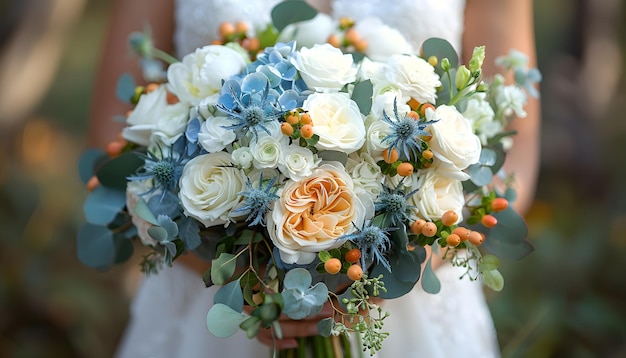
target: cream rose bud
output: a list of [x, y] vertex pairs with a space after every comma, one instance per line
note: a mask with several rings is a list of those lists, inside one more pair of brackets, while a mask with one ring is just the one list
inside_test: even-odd
[[231, 155], [225, 152], [218, 152], [198, 156], [192, 159], [185, 165], [180, 181], [180, 189], [179, 196], [185, 215], [195, 218], [207, 227], [223, 224], [229, 222], [229, 215], [232, 209], [236, 207], [242, 198], [238, 195], [245, 186], [245, 175], [243, 171], [231, 165]]
[[284, 28], [280, 33], [278, 39], [279, 42], [283, 42], [296, 41], [297, 48], [306, 47], [311, 47], [317, 44], [325, 43], [333, 32], [337, 26], [337, 25], [330, 15], [322, 13], [318, 13], [313, 19], [306, 21], [299, 22], [291, 24]]
[[357, 21], [354, 28], [361, 38], [367, 42], [367, 46], [364, 52], [370, 58], [375, 61], [384, 61], [393, 54], [406, 54], [414, 52], [411, 45], [399, 31], [386, 25], [378, 17], [369, 17]]
[[292, 64], [296, 67], [307, 86], [312, 89], [323, 92], [328, 91], [338, 91], [347, 84], [355, 81], [358, 70], [353, 64], [353, 58], [350, 54], [345, 54], [340, 50], [327, 43], [325, 44], [317, 44], [310, 48], [302, 48], [291, 60]]
[[314, 125], [313, 127], [314, 133], [320, 137], [316, 147], [321, 150], [332, 150], [341, 151], [349, 154], [360, 149], [365, 141], [365, 128], [363, 115], [361, 114], [357, 104], [344, 93], [314, 93], [307, 98], [303, 104], [303, 108], [308, 111], [311, 116]]
[[293, 180], [300, 180], [312, 174], [312, 170], [318, 166], [321, 161], [319, 158], [308, 149], [295, 144], [289, 145], [287, 143], [283, 143], [281, 152], [281, 156], [278, 163], [278, 169], [287, 177]]
[[457, 111], [455, 107], [445, 105], [441, 105], [432, 113], [432, 118], [438, 121], [428, 126], [427, 129], [432, 135], [432, 139], [428, 142], [430, 148], [433, 152], [436, 159], [446, 163], [450, 163], [457, 169], [462, 170], [475, 163], [478, 162], [481, 150], [481, 144], [480, 140], [473, 132], [470, 122]]
[[315, 260], [319, 251], [340, 247], [345, 242], [341, 237], [354, 231], [356, 227], [361, 227], [365, 221], [374, 215], [374, 207], [372, 202], [355, 194], [352, 180], [342, 165], [336, 162], [331, 162], [322, 165], [318, 168], [308, 177], [300, 181], [288, 180], [278, 194], [281, 197], [274, 202], [273, 208], [267, 221], [269, 235], [272, 241], [279, 251], [281, 259], [287, 264], [308, 264]]
[[461, 181], [440, 175], [435, 171], [430, 170], [423, 176], [417, 182], [419, 190], [408, 199], [410, 203], [415, 206], [419, 216], [427, 220], [439, 220], [445, 212], [449, 210], [456, 212], [459, 216], [459, 221], [462, 221], [462, 212], [465, 202], [462, 185]]
[[160, 86], [155, 90], [141, 96], [136, 106], [127, 119], [128, 126], [122, 130], [122, 136], [129, 141], [144, 146], [149, 146], [151, 142], [151, 138], [155, 135], [159, 137], [159, 142], [167, 145], [171, 145], [184, 133], [188, 119], [188, 107], [181, 103], [177, 103], [173, 105], [167, 104], [167, 92], [164, 86]]
[[207, 152], [212, 153], [224, 150], [227, 146], [235, 141], [236, 137], [234, 130], [223, 128], [233, 125], [233, 121], [226, 117], [217, 116], [219, 117], [208, 117], [201, 126], [200, 130], [198, 133], [198, 140], [200, 144]]
[[231, 160], [234, 165], [242, 169], [248, 169], [252, 168], [253, 164], [253, 157], [249, 147], [241, 147], [234, 150], [231, 155], [232, 156]]
[[387, 83], [400, 89], [404, 95], [409, 96], [422, 103], [435, 103], [436, 99], [436, 87], [442, 86], [439, 77], [435, 72], [433, 66], [423, 59], [414, 55], [393, 55], [387, 58], [385, 75]]
[[211, 96], [219, 92], [222, 86], [222, 81], [227, 79], [234, 75], [239, 73], [245, 68], [246, 64], [245, 60], [240, 53], [226, 46], [210, 45], [198, 49], [193, 53], [186, 55], [182, 61], [170, 65], [168, 69], [167, 76], [170, 87], [181, 101], [194, 106], [199, 104], [205, 98]]

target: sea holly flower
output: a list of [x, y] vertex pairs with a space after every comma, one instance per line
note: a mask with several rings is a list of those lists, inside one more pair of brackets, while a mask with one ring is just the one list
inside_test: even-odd
[[395, 148], [406, 159], [418, 159], [418, 154], [423, 150], [422, 145], [426, 142], [421, 138], [427, 138], [432, 135], [424, 129], [429, 125], [436, 122], [435, 120], [427, 121], [418, 121], [410, 117], [405, 114], [400, 116], [397, 109], [397, 102], [394, 100], [394, 118], [389, 117], [385, 111], [383, 111], [383, 121], [389, 124], [391, 133], [381, 140], [384, 143], [389, 144], [389, 153]]
[[378, 213], [382, 212], [389, 217], [392, 225], [399, 225], [409, 220], [409, 210], [415, 207], [407, 204], [408, 199], [417, 192], [417, 189], [406, 194], [400, 189], [403, 185], [403, 179], [394, 189], [384, 186], [382, 191], [375, 203], [375, 211]]
[[277, 102], [277, 92], [270, 89], [269, 84], [269, 79], [263, 73], [253, 73], [245, 77], [240, 84], [234, 80], [227, 81], [223, 87], [222, 94], [218, 101], [217, 108], [230, 116], [230, 119], [236, 122], [232, 125], [223, 128], [233, 130], [239, 139], [251, 134], [255, 140], [258, 138], [260, 130], [272, 135], [268, 127], [270, 123], [277, 122], [284, 112]]
[[352, 241], [361, 251], [361, 267], [366, 267], [367, 263], [374, 260], [380, 263], [391, 273], [391, 267], [385, 255], [390, 246], [390, 240], [387, 233], [395, 228], [387, 228], [383, 229], [375, 225], [373, 225], [371, 221], [367, 221], [361, 230], [357, 228], [356, 232], [344, 236], [343, 239]]
[[259, 181], [258, 188], [254, 188], [249, 178], [246, 183], [246, 190], [239, 193], [239, 195], [245, 198], [242, 207], [236, 209], [231, 213], [235, 214], [243, 212], [249, 212], [249, 213], [246, 219], [250, 226], [260, 225], [265, 226], [264, 216], [269, 211], [271, 203], [275, 200], [279, 198], [279, 196], [275, 194], [277, 189], [274, 186], [278, 176], [276, 176], [264, 183], [262, 173], [259, 177]]

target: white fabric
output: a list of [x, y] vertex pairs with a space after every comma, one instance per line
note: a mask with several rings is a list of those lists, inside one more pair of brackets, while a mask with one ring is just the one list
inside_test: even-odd
[[[216, 288], [205, 288], [198, 274], [182, 267], [174, 266], [144, 280], [132, 305], [130, 322], [117, 356], [121, 358], [198, 357], [269, 357], [269, 350], [254, 340], [248, 340], [242, 332], [230, 338], [215, 338], [207, 332], [205, 320]], [[464, 269], [445, 265], [436, 271], [442, 287], [440, 294], [431, 295], [424, 292], [419, 285], [409, 294], [399, 299], [386, 301], [383, 307], [392, 313], [386, 321], [385, 328], [390, 333], [377, 357], [382, 358], [409, 357], [499, 357], [493, 323], [479, 282], [471, 282], [466, 278], [459, 280]], [[424, 39], [435, 36], [446, 38], [460, 51], [465, 0], [335, 0], [333, 6], [335, 16], [349, 16], [357, 20], [374, 15], [380, 17], [385, 23], [398, 29], [418, 48]], [[183, 55], [214, 40], [220, 21], [246, 21], [254, 27], [269, 20], [269, 9], [277, 0], [177, 0], [175, 42], [179, 54]]]

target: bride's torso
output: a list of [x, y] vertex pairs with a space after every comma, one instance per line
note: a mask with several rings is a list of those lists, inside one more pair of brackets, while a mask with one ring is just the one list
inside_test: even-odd
[[[439, 37], [447, 39], [459, 52], [461, 48], [461, 37], [463, 30], [465, 0], [335, 0], [331, 2], [332, 14], [335, 18], [347, 16], [357, 20], [374, 16], [379, 18], [386, 24], [399, 30], [411, 43], [417, 49], [424, 40], [430, 37]], [[217, 38], [218, 26], [223, 22], [245, 21], [253, 28], [263, 28], [270, 20], [270, 9], [281, 0], [175, 0], [176, 6], [174, 43], [180, 56], [192, 52], [197, 48], [210, 43]], [[327, 8], [328, 0], [309, 0], [319, 8]]]

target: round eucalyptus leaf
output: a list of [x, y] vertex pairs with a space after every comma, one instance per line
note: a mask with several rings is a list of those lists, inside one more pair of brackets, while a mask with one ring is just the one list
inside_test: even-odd
[[105, 156], [104, 151], [97, 149], [87, 149], [81, 156], [78, 162], [78, 168], [79, 176], [82, 181], [85, 185], [94, 174], [97, 163], [101, 161]]
[[105, 226], [96, 225], [85, 223], [79, 228], [77, 239], [77, 256], [80, 261], [87, 266], [102, 270], [109, 268], [113, 263], [115, 259], [115, 246], [112, 232]]
[[211, 308], [207, 314], [206, 322], [209, 332], [213, 334], [214, 336], [222, 338], [228, 337], [236, 333], [239, 329], [239, 325], [245, 321], [249, 316], [243, 314], [234, 310], [228, 306], [220, 303], [218, 303]]
[[228, 306], [237, 312], [241, 312], [243, 309], [244, 300], [243, 299], [243, 295], [239, 280], [234, 280], [223, 286], [215, 293], [213, 301], [214, 304], [220, 303]]
[[504, 279], [501, 273], [497, 270], [490, 270], [492, 271], [487, 271], [483, 272], [483, 277], [484, 281], [487, 286], [488, 287], [495, 291], [500, 291], [503, 289], [504, 285]]
[[312, 282], [312, 278], [310, 274], [306, 269], [300, 268], [296, 268], [287, 272], [284, 279], [284, 288], [287, 289], [297, 288], [303, 291], [307, 290], [310, 286]]
[[426, 263], [424, 268], [422, 277], [421, 282], [423, 290], [428, 293], [435, 294], [439, 292], [441, 288], [441, 284], [438, 278], [437, 278], [431, 265], [431, 258]]
[[83, 205], [83, 208], [87, 222], [96, 225], [106, 225], [112, 222], [120, 211], [125, 207], [126, 201], [125, 193], [121, 191], [108, 188], [100, 185], [93, 190], [87, 198]]

